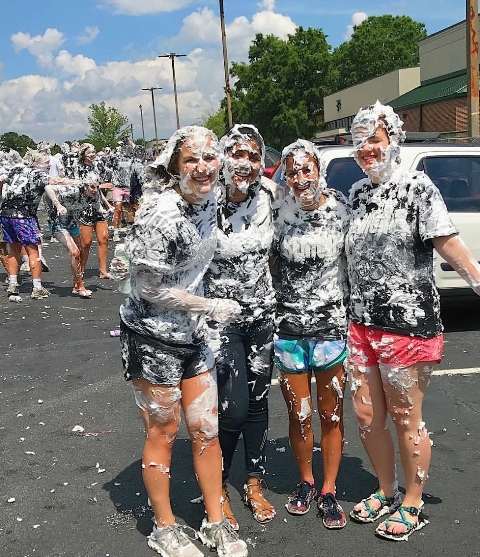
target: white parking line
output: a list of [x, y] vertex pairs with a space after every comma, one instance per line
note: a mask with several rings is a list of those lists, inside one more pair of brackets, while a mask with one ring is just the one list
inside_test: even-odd
[[434, 370], [432, 375], [465, 375], [476, 374], [480, 373], [480, 369], [479, 367], [475, 367], [473, 368], [451, 369], [452, 370], [446, 369]]
[[[463, 375], [480, 374], [480, 367], [476, 367], [472, 368], [450, 369], [442, 369], [433, 371], [433, 375], [437, 376], [454, 375]], [[279, 381], [276, 377], [271, 380], [271, 385], [278, 385]], [[315, 382], [315, 377], [312, 377], [312, 382]], [[275, 369], [274, 372], [275, 375]]]

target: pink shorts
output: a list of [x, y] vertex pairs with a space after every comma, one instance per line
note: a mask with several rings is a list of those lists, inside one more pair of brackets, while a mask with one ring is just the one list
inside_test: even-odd
[[116, 187], [113, 187], [112, 196], [113, 201], [114, 203], [121, 202], [130, 203], [130, 193], [129, 189], [125, 189]]
[[441, 362], [443, 347], [443, 334], [432, 338], [426, 338], [396, 334], [354, 323], [351, 323], [349, 327], [347, 346], [348, 351], [347, 364], [351, 366], [369, 367], [381, 364], [396, 368], [403, 368], [410, 367], [420, 362]]

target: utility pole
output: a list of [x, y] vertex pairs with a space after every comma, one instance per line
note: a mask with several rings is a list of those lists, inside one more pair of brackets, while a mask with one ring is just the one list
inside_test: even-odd
[[145, 137], [144, 126], [143, 115], [142, 106], [140, 103], [139, 107], [140, 111], [141, 123], [142, 130], [142, 134], [144, 145], [145, 147]]
[[225, 87], [227, 102], [227, 112], [229, 128], [233, 127], [233, 122], [231, 100], [231, 91], [229, 81], [229, 74], [228, 63], [227, 48], [225, 26], [224, 9], [223, 0], [219, 0], [220, 10], [220, 15], [222, 36], [223, 54], [224, 63], [225, 83]]
[[467, 0], [466, 12], [467, 60], [467, 105], [468, 137], [479, 137], [479, 49], [478, 34], [478, 0]]
[[154, 94], [154, 90], [159, 90], [163, 88], [159, 87], [151, 87], [149, 88], [142, 88], [142, 90], [149, 91], [151, 92], [151, 96], [153, 112], [154, 123], [155, 133], [155, 142], [157, 153], [158, 151], [158, 136], [157, 129], [156, 114], [155, 109]]
[[157, 57], [164, 58], [170, 58], [171, 60], [173, 80], [174, 92], [175, 105], [176, 115], [176, 119], [177, 129], [181, 128], [180, 127], [179, 116], [178, 104], [177, 91], [176, 81], [175, 66], [175, 57], [184, 57], [187, 55], [183, 54], [171, 53], [169, 54], [160, 55]]

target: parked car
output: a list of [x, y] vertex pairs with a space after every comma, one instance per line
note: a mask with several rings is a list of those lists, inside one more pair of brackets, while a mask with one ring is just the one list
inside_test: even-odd
[[280, 162], [281, 157], [281, 153], [276, 149], [272, 147], [266, 146], [265, 149], [265, 168], [263, 173], [266, 177], [271, 178], [274, 172], [278, 166]]
[[[480, 260], [480, 146], [466, 143], [457, 144], [425, 142], [404, 144], [401, 148], [401, 166], [407, 169], [424, 171], [438, 188], [443, 197], [452, 219], [458, 229], [463, 240], [472, 252], [477, 261]], [[319, 150], [326, 167], [326, 177], [328, 186], [340, 190], [348, 197], [351, 185], [366, 176], [352, 157], [352, 147], [347, 145], [323, 146]], [[437, 254], [435, 268], [436, 285], [442, 296], [470, 295], [471, 291], [464, 280]], [[271, 178], [278, 184], [283, 186], [280, 167]]]

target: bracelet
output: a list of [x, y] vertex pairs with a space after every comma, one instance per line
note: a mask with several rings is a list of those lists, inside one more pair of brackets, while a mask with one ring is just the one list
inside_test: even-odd
[[218, 303], [218, 299], [211, 299], [209, 303], [207, 312], [206, 313], [207, 316], [212, 316], [216, 309], [217, 309]]

